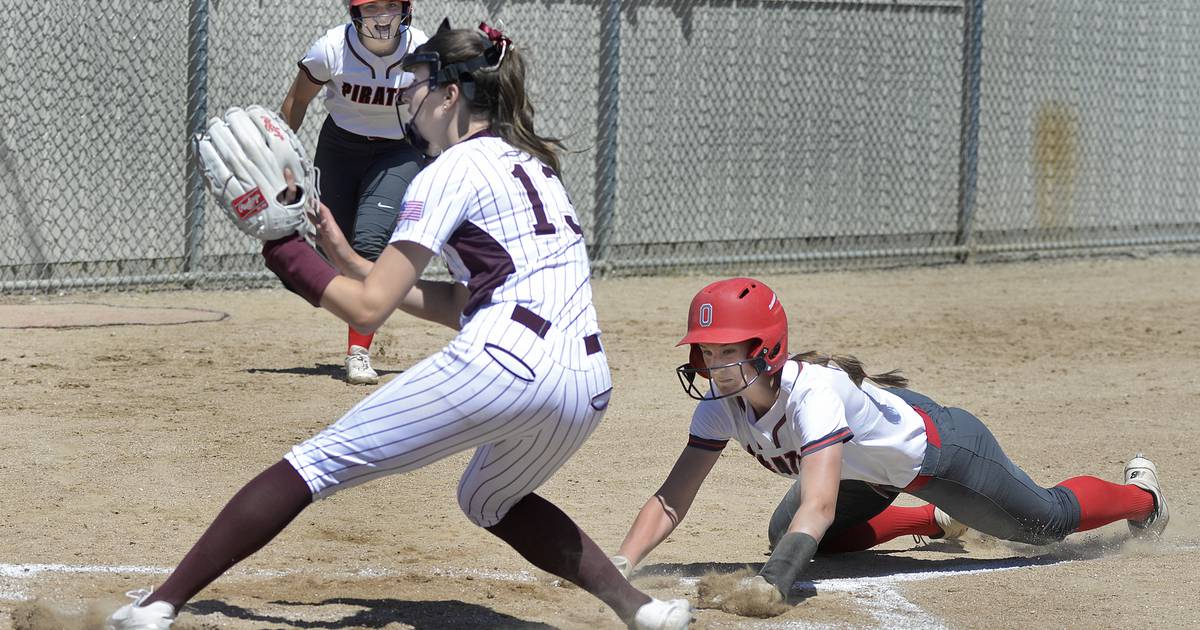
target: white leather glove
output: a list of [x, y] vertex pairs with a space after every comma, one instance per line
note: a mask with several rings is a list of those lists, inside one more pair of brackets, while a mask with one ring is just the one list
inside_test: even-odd
[[[244, 109], [231, 107], [222, 118], [213, 118], [208, 122], [206, 131], [195, 138], [197, 159], [210, 191], [232, 222], [243, 232], [264, 241], [279, 239], [298, 231], [309, 240], [312, 232], [307, 215], [314, 214], [317, 207], [317, 173], [298, 138], [277, 114], [253, 105]], [[285, 167], [292, 172], [300, 197], [295, 201], [282, 199], [288, 187], [284, 174]]]

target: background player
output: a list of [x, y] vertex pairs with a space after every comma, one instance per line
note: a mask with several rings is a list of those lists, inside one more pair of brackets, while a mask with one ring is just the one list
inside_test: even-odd
[[[765, 284], [749, 278], [735, 278], [710, 284], [695, 296], [689, 310], [687, 335], [679, 342], [690, 346], [689, 362], [678, 369], [681, 382], [692, 397], [701, 400], [692, 418], [689, 442], [660, 489], [641, 510], [613, 560], [626, 574], [677, 527], [728, 440], [736, 440], [769, 471], [798, 480], [785, 496], [769, 522], [769, 537], [773, 553], [749, 586], [781, 600], [815, 553], [863, 550], [902, 534], [941, 535], [945, 533], [935, 517], [934, 505], [970, 527], [996, 537], [1031, 544], [1044, 544], [1124, 518], [1135, 534], [1160, 534], [1169, 517], [1153, 463], [1139, 455], [1125, 466], [1125, 486], [1086, 476], [1071, 478], [1051, 488], [1041, 487], [1007, 458], [989, 430], [967, 410], [943, 406], [909, 389], [896, 371], [869, 377], [855, 359], [818, 357], [813, 352], [787, 359], [787, 319], [781, 302]], [[933, 504], [914, 508], [888, 507], [901, 491]], [[695, 385], [696, 376], [710, 380], [710, 392], [702, 393]]]
[[[428, 38], [412, 26], [412, 1], [368, 0], [348, 0], [352, 21], [332, 28], [319, 38], [299, 62], [299, 70], [281, 107], [282, 118], [296, 131], [301, 127], [311, 100], [322, 90], [328, 114], [321, 128], [314, 163], [320, 171], [320, 200], [330, 208], [336, 223], [357, 253], [373, 262], [388, 243], [405, 190], [421, 167], [423, 156], [407, 138], [398, 98], [413, 76], [401, 67], [403, 57]], [[370, 364], [369, 349], [374, 334], [360, 332], [349, 326], [345, 360], [346, 378], [350, 383], [369, 384], [378, 383], [378, 375]]]
[[[650, 629], [684, 628], [691, 620], [687, 601], [659, 602], [632, 587], [584, 532], [566, 514], [534, 492], [581, 446], [598, 424], [608, 404], [612, 384], [592, 303], [585, 243], [558, 174], [557, 141], [537, 135], [525, 91], [523, 58], [499, 32], [484, 27], [485, 37], [474, 31], [441, 29], [406, 61], [417, 79], [404, 95], [415, 124], [439, 159], [417, 176], [407, 192], [392, 242], [362, 280], [339, 275], [297, 236], [264, 245], [268, 266], [301, 295], [366, 331], [377, 328], [397, 307], [462, 329], [444, 350], [420, 362], [368, 396], [328, 429], [296, 447], [239, 491], [160, 588], [113, 613], [108, 628], [167, 628], [180, 607], [214, 579], [273, 538], [313, 500], [382, 476], [412, 470], [467, 448], [477, 448], [458, 486], [458, 502], [469, 519], [505, 541], [539, 568], [574, 582], [602, 600], [632, 627]], [[435, 252], [441, 252], [459, 284], [418, 282], [418, 277]]]

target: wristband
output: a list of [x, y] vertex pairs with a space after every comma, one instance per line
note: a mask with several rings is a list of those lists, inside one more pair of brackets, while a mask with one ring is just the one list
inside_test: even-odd
[[758, 574], [774, 586], [786, 599], [793, 584], [814, 556], [818, 546], [817, 541], [807, 533], [793, 532], [783, 536]]
[[339, 273], [297, 234], [293, 233], [289, 236], [279, 239], [264, 242], [262, 252], [266, 265], [283, 283], [287, 288], [302, 297], [315, 307], [320, 306], [321, 297], [328, 285]]

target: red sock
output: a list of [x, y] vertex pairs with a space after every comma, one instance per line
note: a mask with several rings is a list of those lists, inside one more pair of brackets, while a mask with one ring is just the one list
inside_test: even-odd
[[1073, 492], [1079, 501], [1081, 513], [1079, 527], [1074, 531], [1084, 531], [1096, 528], [1118, 520], [1144, 521], [1153, 513], [1154, 507], [1153, 495], [1140, 487], [1113, 483], [1092, 476], [1079, 476], [1064, 481], [1057, 485], [1066, 488]]
[[903, 535], [939, 536], [943, 533], [933, 518], [934, 508], [932, 504], [919, 507], [906, 507], [890, 506], [882, 512], [864, 523], [854, 525], [832, 536], [826, 535], [820, 543], [819, 551], [827, 553], [838, 553], [864, 550]]
[[350, 354], [350, 347], [355, 345], [360, 346], [366, 349], [369, 349], [374, 335], [374, 333], [367, 334], [361, 333], [352, 328], [348, 328], [348, 339], [347, 354]]

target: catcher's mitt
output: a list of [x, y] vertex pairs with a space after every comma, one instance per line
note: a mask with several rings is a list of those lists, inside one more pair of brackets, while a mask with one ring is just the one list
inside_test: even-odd
[[[278, 115], [254, 104], [244, 110], [236, 107], [228, 109], [223, 118], [212, 118], [208, 123], [206, 131], [195, 138], [197, 159], [210, 191], [240, 231], [264, 241], [278, 239], [298, 231], [307, 238], [312, 231], [306, 213], [315, 213], [317, 201], [317, 173], [298, 138]], [[286, 199], [287, 185], [284, 175], [284, 168], [290, 169], [299, 189], [299, 198], [291, 203]]]

